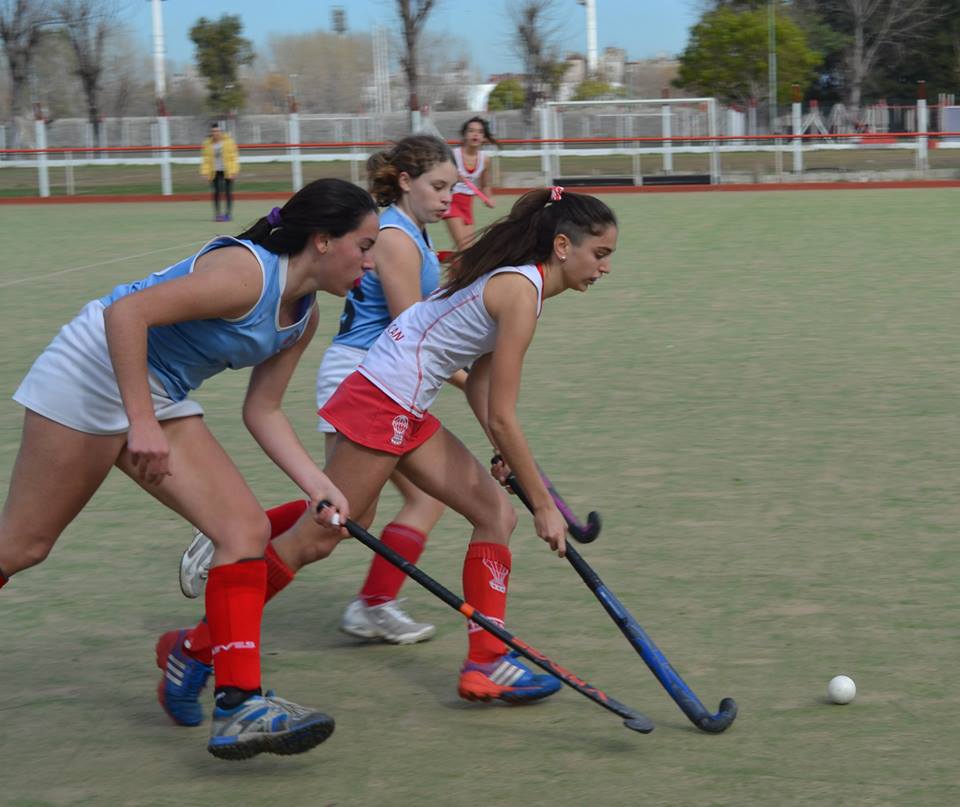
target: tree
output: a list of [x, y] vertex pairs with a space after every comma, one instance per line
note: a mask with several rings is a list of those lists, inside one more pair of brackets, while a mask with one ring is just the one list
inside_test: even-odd
[[510, 78], [500, 81], [489, 94], [487, 107], [490, 112], [517, 109], [524, 106], [524, 90], [519, 80]]
[[558, 28], [552, 18], [553, 0], [524, 0], [510, 11], [514, 28], [513, 42], [515, 50], [522, 59], [524, 66], [524, 92], [523, 117], [528, 130], [532, 127], [532, 112], [537, 103], [546, 97], [555, 95], [567, 66], [556, 57], [556, 50], [551, 41], [556, 34]]
[[242, 36], [242, 21], [238, 15], [223, 14], [218, 20], [210, 20], [200, 17], [188, 33], [196, 48], [196, 58], [198, 70], [207, 79], [208, 107], [217, 114], [227, 114], [244, 106], [245, 93], [238, 77], [239, 66], [250, 64], [254, 58], [252, 44]]
[[93, 125], [94, 143], [99, 143], [100, 119], [101, 115], [100, 104], [101, 79], [103, 70], [105, 49], [108, 35], [111, 31], [117, 10], [112, 0], [55, 0], [53, 7], [62, 28], [62, 33], [70, 45], [74, 58], [74, 72], [80, 81], [86, 101], [88, 121]]
[[[0, 40], [3, 46], [10, 82], [10, 119], [14, 120], [23, 112], [31, 64], [42, 35], [43, 28], [51, 22], [50, 10], [46, 3], [39, 0], [0, 0]], [[12, 146], [16, 147], [19, 143], [18, 133], [15, 127]]]
[[419, 114], [420, 105], [419, 92], [418, 45], [419, 39], [428, 16], [435, 5], [436, 0], [396, 0], [398, 13], [401, 22], [404, 51], [400, 58], [402, 68], [406, 76], [409, 94], [409, 108], [412, 114], [412, 125]]
[[[674, 85], [700, 94], [716, 96], [727, 102], [745, 106], [753, 100], [767, 99], [769, 78], [768, 57], [769, 32], [767, 10], [739, 10], [723, 6], [706, 13], [691, 31], [689, 44], [680, 58], [680, 70]], [[778, 96], [788, 96], [792, 84], [808, 85], [813, 77], [813, 70], [821, 61], [821, 55], [808, 47], [804, 32], [788, 17], [778, 17], [776, 27], [777, 83]]]
[[579, 84], [572, 99], [574, 101], [581, 101], [607, 99], [624, 96], [623, 89], [614, 87], [605, 81], [598, 79], [592, 79], [588, 78]]
[[[268, 43], [269, 62], [287, 87], [285, 94], [294, 89], [300, 110], [316, 112], [358, 112], [362, 106], [365, 88], [370, 85], [373, 70], [371, 42], [368, 34], [336, 34], [326, 31], [319, 30], [305, 33], [269, 36]], [[285, 108], [285, 102], [280, 93], [280, 83], [275, 79], [270, 86], [274, 95], [273, 103]]]
[[893, 57], [906, 45], [917, 40], [933, 23], [945, 14], [945, 4], [937, 0], [818, 0], [804, 0], [799, 5], [812, 6], [832, 28], [849, 36], [849, 44], [845, 50], [842, 66], [846, 103], [855, 109], [860, 107], [864, 87], [874, 75], [884, 57]]
[[940, 7], [942, 14], [917, 35], [924, 43], [922, 48], [895, 47], [889, 57], [881, 59], [874, 76], [864, 84], [864, 93], [888, 99], [893, 102], [910, 103], [916, 98], [917, 83], [922, 80], [926, 82], [929, 99], [935, 101], [939, 93], [955, 93], [960, 87], [960, 0], [941, 0]]

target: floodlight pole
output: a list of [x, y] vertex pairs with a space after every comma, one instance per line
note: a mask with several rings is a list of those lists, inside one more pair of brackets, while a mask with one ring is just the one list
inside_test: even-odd
[[167, 196], [172, 195], [172, 180], [169, 148], [170, 143], [169, 122], [165, 106], [166, 85], [165, 80], [165, 49], [163, 28], [161, 0], [151, 0], [152, 8], [154, 73], [157, 114], [158, 142], [162, 149], [161, 154], [161, 180], [162, 194]]
[[597, 75], [598, 63], [597, 25], [596, 14], [596, 0], [577, 0], [578, 4], [585, 6], [586, 20], [587, 48], [587, 65], [589, 76], [594, 77]]
[[777, 69], [775, 0], [769, 0], [768, 7], [768, 66], [769, 90], [769, 129], [771, 134], [775, 133], [776, 127], [777, 105]]

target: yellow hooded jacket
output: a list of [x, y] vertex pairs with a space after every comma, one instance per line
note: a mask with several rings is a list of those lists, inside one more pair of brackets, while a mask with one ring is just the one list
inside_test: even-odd
[[[221, 141], [224, 170], [224, 174], [227, 179], [234, 179], [239, 173], [239, 163], [237, 143], [228, 133], [223, 133]], [[202, 145], [202, 162], [200, 172], [208, 181], [212, 181], [215, 175], [214, 145], [212, 137], [207, 136]]]

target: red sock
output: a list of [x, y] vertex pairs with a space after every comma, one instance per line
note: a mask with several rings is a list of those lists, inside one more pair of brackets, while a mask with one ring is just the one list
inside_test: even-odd
[[266, 588], [264, 604], [268, 602], [294, 580], [295, 572], [288, 567], [276, 552], [272, 544], [268, 544], [265, 551], [266, 573]]
[[[266, 584], [264, 600], [264, 605], [293, 581], [295, 574], [281, 559], [270, 543], [265, 550], [266, 574]], [[208, 665], [212, 664], [212, 641], [208, 623], [205, 617], [201, 622], [197, 624], [185, 639], [184, 648], [190, 656]]]
[[[271, 524], [270, 540], [272, 540], [290, 529], [299, 519], [310, 503], [305, 500], [295, 500], [264, 511]], [[264, 555], [267, 565], [267, 584], [264, 604], [268, 601], [292, 581], [295, 573], [289, 569], [269, 543]], [[208, 665], [212, 665], [212, 642], [206, 618], [195, 626], [185, 639], [184, 647], [190, 656]]]
[[266, 515], [270, 521], [271, 529], [270, 536], [271, 540], [291, 529], [308, 507], [309, 502], [305, 500], [295, 500], [267, 510]]
[[250, 691], [260, 689], [260, 632], [266, 585], [266, 563], [261, 558], [216, 567], [210, 570], [206, 591], [206, 605], [212, 642], [216, 687], [228, 686]]
[[[406, 578], [405, 573], [377, 554], [371, 562], [367, 577], [359, 596], [367, 606], [377, 606], [395, 600]], [[422, 553], [427, 539], [426, 534], [412, 527], [394, 522], [385, 527], [380, 538], [382, 542], [400, 554], [406, 560], [415, 564]]]
[[8, 582], [9, 578], [0, 570], [0, 589]]
[[[509, 547], [498, 543], [470, 542], [464, 562], [462, 580], [465, 600], [484, 615], [501, 625], [505, 617], [508, 579], [511, 566], [511, 553]], [[468, 659], [482, 664], [493, 661], [507, 652], [504, 643], [472, 622], [468, 621]]]

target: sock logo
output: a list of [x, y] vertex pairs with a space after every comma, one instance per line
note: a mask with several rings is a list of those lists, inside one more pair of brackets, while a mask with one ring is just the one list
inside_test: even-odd
[[485, 558], [482, 561], [483, 565], [487, 568], [491, 575], [489, 583], [490, 588], [501, 593], [506, 593], [506, 579], [510, 572], [509, 568], [497, 561]]
[[404, 415], [399, 415], [392, 419], [392, 426], [394, 433], [390, 441], [392, 445], [398, 446], [402, 445], [405, 434], [409, 426], [409, 418]]
[[257, 646], [255, 642], [251, 641], [234, 641], [226, 644], [218, 645], [214, 645], [212, 649], [212, 655], [215, 655], [222, 651], [239, 650], [256, 650]]

